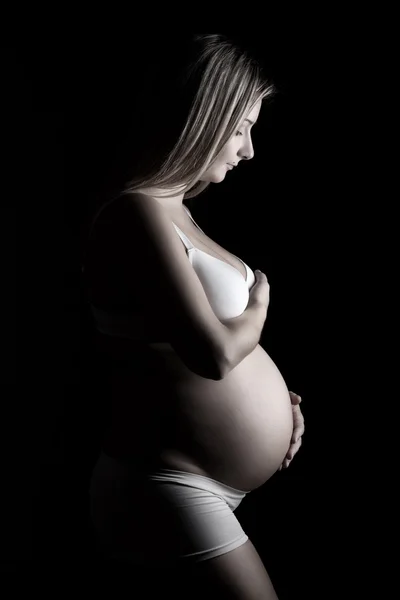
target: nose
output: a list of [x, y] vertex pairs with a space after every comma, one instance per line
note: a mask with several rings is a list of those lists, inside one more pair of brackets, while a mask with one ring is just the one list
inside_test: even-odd
[[240, 150], [239, 156], [244, 160], [249, 160], [253, 158], [254, 156], [254, 150], [252, 142], [250, 136], [248, 136], [246, 141], [243, 145]]

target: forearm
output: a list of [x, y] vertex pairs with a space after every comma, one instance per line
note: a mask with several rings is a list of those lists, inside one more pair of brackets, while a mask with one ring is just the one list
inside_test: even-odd
[[259, 342], [266, 318], [267, 314], [267, 309], [263, 305], [254, 303], [250, 306], [238, 317], [224, 321], [223, 324], [226, 328], [225, 363], [224, 373], [227, 375], [232, 370], [247, 356], [255, 349]]

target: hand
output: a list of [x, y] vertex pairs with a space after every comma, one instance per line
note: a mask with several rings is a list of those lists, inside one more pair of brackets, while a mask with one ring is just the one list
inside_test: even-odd
[[254, 304], [260, 304], [265, 307], [266, 311], [268, 311], [269, 304], [270, 298], [270, 285], [265, 274], [258, 270], [255, 270], [255, 282], [250, 290], [248, 304], [248, 308]]
[[282, 464], [279, 468], [280, 471], [283, 468], [287, 468], [293, 459], [293, 458], [298, 451], [302, 443], [302, 436], [305, 430], [304, 422], [304, 418], [301, 412], [299, 405], [301, 401], [301, 397], [295, 393], [288, 391], [291, 399], [293, 418], [293, 430], [290, 447]]

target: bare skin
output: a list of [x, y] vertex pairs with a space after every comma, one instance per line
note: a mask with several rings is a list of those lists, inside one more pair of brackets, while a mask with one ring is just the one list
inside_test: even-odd
[[210, 560], [199, 563], [183, 575], [180, 590], [183, 598], [188, 597], [188, 584], [191, 589], [190, 598], [205, 598], [204, 594], [224, 600], [279, 600], [270, 578], [258, 553], [252, 542], [248, 540], [245, 544], [230, 552]]
[[[224, 147], [214, 162], [205, 172], [200, 180], [212, 183], [220, 183], [225, 179], [227, 172], [233, 169], [229, 164], [235, 165], [234, 168], [243, 160], [249, 160], [253, 158], [254, 154], [254, 150], [251, 137], [251, 128], [257, 121], [261, 108], [261, 101], [258, 101], [244, 119], [236, 132]], [[156, 200], [162, 204], [171, 214], [182, 214], [183, 208], [182, 206], [184, 194], [178, 187], [176, 190], [176, 196], [169, 198], [157, 197]], [[164, 195], [164, 196], [174, 192], [174, 190], [160, 190], [156, 188], [146, 188], [139, 191], [153, 196], [155, 193]]]
[[[221, 381], [207, 380], [188, 370], [159, 331], [152, 333], [161, 339], [148, 343], [150, 370], [120, 370], [115, 374], [112, 391], [112, 417], [103, 445], [105, 452], [117, 458], [141, 457], [153, 447], [159, 464], [170, 468], [210, 477], [237, 489], [250, 491], [264, 484], [279, 468], [288, 452], [293, 429], [292, 409], [288, 389], [276, 365], [260, 345]], [[225, 554], [200, 563], [192, 568], [188, 581], [194, 590], [201, 582], [207, 592], [219, 591], [226, 600], [278, 600], [263, 562], [249, 539], [245, 544]], [[155, 198], [165, 209], [171, 219], [187, 236], [195, 247], [233, 266], [246, 279], [246, 272], [243, 264], [227, 250], [220, 246], [196, 227], [182, 206], [183, 194], [178, 192], [174, 198]], [[240, 135], [234, 135], [205, 176], [206, 180], [217, 183], [223, 180], [230, 169], [228, 163], [236, 164], [254, 155], [250, 132], [251, 123], [243, 123], [239, 130]], [[94, 303], [99, 306], [111, 291], [104, 288], [105, 278], [103, 264], [93, 270]], [[129, 348], [129, 342], [111, 338], [103, 341], [111, 353], [120, 353]], [[260, 102], [247, 117], [256, 122], [260, 108]], [[112, 233], [105, 226], [106, 247], [112, 247]], [[151, 315], [143, 314], [143, 321], [151, 332]], [[153, 196], [155, 190], [148, 189], [141, 192]], [[161, 438], [165, 441], [161, 447], [156, 445]], [[117, 215], [113, 230], [118, 231]]]

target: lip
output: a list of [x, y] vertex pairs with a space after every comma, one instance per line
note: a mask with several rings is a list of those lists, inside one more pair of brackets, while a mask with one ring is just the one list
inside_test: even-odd
[[232, 168], [230, 169], [232, 169], [236, 166], [230, 163], [228, 163], [226, 164]]

